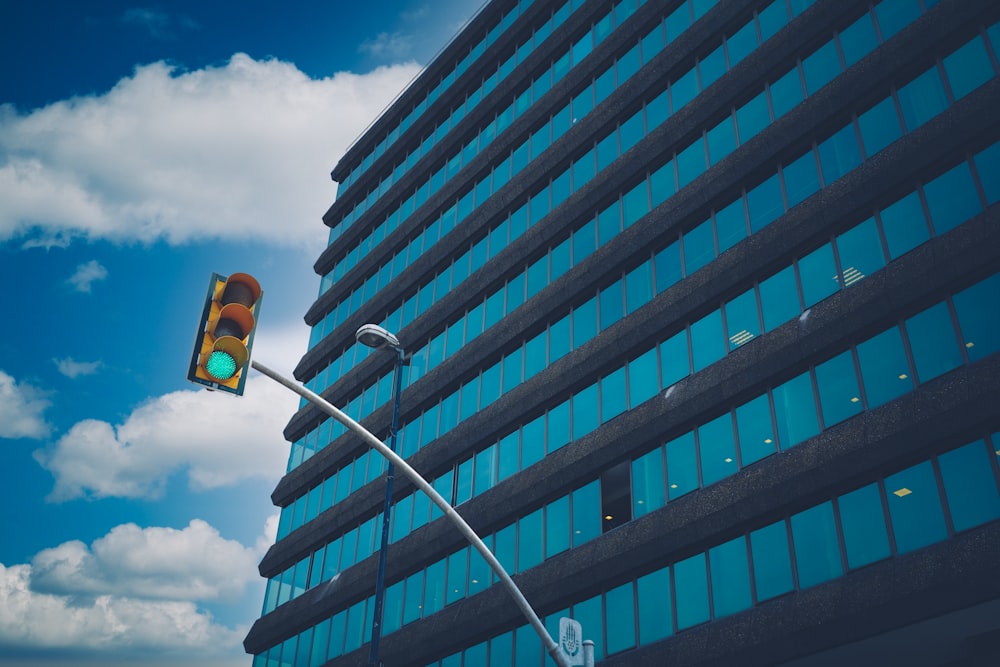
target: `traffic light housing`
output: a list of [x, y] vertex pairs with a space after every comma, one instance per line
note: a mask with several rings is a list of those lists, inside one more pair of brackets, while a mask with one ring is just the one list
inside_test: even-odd
[[213, 273], [208, 288], [187, 376], [188, 380], [211, 389], [216, 389], [239, 395], [243, 394], [247, 374], [246, 370], [254, 338], [256, 323], [262, 299], [262, 291], [256, 279], [246, 273], [235, 273], [227, 277]]

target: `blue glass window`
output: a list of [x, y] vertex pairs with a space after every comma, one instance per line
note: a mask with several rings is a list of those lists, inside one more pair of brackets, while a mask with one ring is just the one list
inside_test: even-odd
[[771, 418], [770, 407], [767, 395], [764, 394], [735, 409], [736, 425], [738, 435], [742, 466], [746, 466], [775, 452], [774, 430]]
[[845, 174], [857, 167], [861, 162], [860, 150], [853, 124], [849, 124], [818, 145], [818, 151], [823, 173], [824, 181], [828, 186]]
[[955, 531], [961, 531], [987, 522], [1000, 516], [1000, 496], [990, 460], [990, 454], [983, 441], [979, 440], [939, 456], [942, 479]]
[[698, 475], [694, 436], [693, 432], [689, 432], [669, 442], [665, 446], [667, 469], [667, 477], [668, 497], [672, 500], [698, 488]]
[[715, 256], [713, 232], [711, 220], [707, 220], [682, 236], [682, 243], [684, 248], [685, 274], [690, 275], [710, 262]]
[[639, 643], [643, 645], [669, 636], [672, 632], [673, 613], [670, 602], [671, 598], [670, 573], [669, 568], [664, 568], [639, 578], [636, 583], [639, 629]]
[[690, 627], [709, 620], [708, 584], [705, 554], [697, 554], [689, 558], [674, 564], [674, 582], [677, 607], [676, 616], [678, 629]]
[[988, 204], [993, 204], [1000, 200], [1000, 141], [977, 154], [974, 159], [981, 182], [983, 186]]
[[947, 534], [940, 498], [931, 463], [926, 461], [886, 478], [885, 483], [890, 515], [898, 553], [906, 553], [943, 539]]
[[610, 590], [605, 595], [605, 610], [607, 653], [611, 654], [631, 648], [635, 646], [635, 631], [636, 625], [634, 592], [632, 582], [627, 583]]
[[808, 255], [798, 260], [798, 265], [802, 287], [803, 296], [806, 308], [809, 308], [837, 291], [840, 285], [831, 245], [825, 244]]
[[781, 193], [778, 173], [766, 180], [746, 194], [751, 230], [755, 233], [784, 213], [784, 206]]
[[944, 110], [948, 104], [943, 84], [936, 68], [932, 68], [898, 90], [898, 97], [906, 125], [909, 131], [913, 131]]
[[782, 173], [785, 183], [785, 187], [789, 208], [793, 207], [817, 191], [820, 186], [817, 168], [816, 159], [812, 151], [810, 151], [783, 168]]
[[715, 224], [720, 254], [747, 236], [747, 220], [742, 197], [715, 213]]
[[709, 155], [709, 163], [713, 165], [734, 151], [737, 144], [735, 129], [732, 119], [727, 116], [717, 125], [706, 133], [706, 137]]
[[632, 461], [632, 494], [633, 504], [632, 514], [636, 519], [664, 505], [666, 501], [663, 455], [663, 448], [658, 448]]
[[890, 554], [889, 540], [879, 488], [877, 484], [871, 484], [837, 498], [838, 502], [846, 552], [848, 568], [853, 569], [887, 558]]
[[919, 382], [925, 382], [960, 365], [962, 361], [955, 333], [946, 303], [942, 302], [908, 319], [905, 324], [918, 376]]
[[660, 346], [660, 359], [662, 383], [665, 388], [688, 376], [691, 372], [687, 334], [687, 330], [682, 330], [665, 341]]
[[722, 317], [721, 310], [716, 310], [690, 325], [691, 334], [692, 364], [693, 372], [697, 372], [725, 356], [726, 350], [725, 334], [722, 324]]
[[798, 315], [801, 311], [798, 294], [798, 290], [793, 266], [789, 266], [760, 283], [759, 287], [765, 332], [769, 331]]
[[953, 299], [962, 333], [962, 342], [971, 361], [978, 360], [1000, 348], [1000, 274], [996, 274], [955, 295]]
[[779, 445], [784, 450], [796, 445], [819, 432], [819, 427], [812, 385], [809, 373], [804, 373], [772, 390]]
[[790, 520], [798, 575], [799, 588], [806, 588], [827, 581], [843, 574], [832, 502], [828, 501], [792, 516]]
[[654, 264], [656, 283], [656, 292], [660, 293], [682, 279], [683, 275], [680, 254], [680, 243], [676, 242], [661, 250], [654, 258]]
[[570, 548], [570, 509], [569, 496], [567, 495], [545, 506], [545, 557], [549, 558]]
[[732, 419], [731, 414], [727, 413], [698, 427], [698, 436], [702, 474], [702, 485], [706, 486], [734, 474], [738, 469]]
[[993, 71], [985, 45], [981, 38], [975, 38], [942, 60], [951, 86], [953, 95], [956, 100], [961, 98], [993, 77]]
[[629, 406], [633, 408], [656, 395], [659, 389], [656, 349], [654, 348], [628, 363], [628, 382]]
[[681, 189], [699, 176], [706, 170], [706, 163], [705, 146], [703, 137], [699, 137], [695, 142], [677, 154], [676, 158], [678, 177], [678, 184]]
[[600, 409], [598, 398], [598, 385], [595, 383], [575, 394], [572, 399], [573, 417], [573, 440], [579, 439], [599, 427]]
[[793, 587], [791, 560], [786, 523], [780, 521], [750, 533], [750, 540], [753, 562], [755, 590], [758, 601], [766, 600], [791, 591]]
[[673, 113], [677, 113], [680, 109], [694, 98], [699, 92], [696, 69], [693, 68], [673, 83], [670, 88], [672, 100], [672, 107]]
[[981, 208], [979, 199], [968, 163], [963, 162], [943, 174], [924, 186], [924, 191], [933, 226], [937, 234], [941, 234], [951, 229], [980, 212]]
[[856, 346], [869, 409], [876, 407], [911, 390], [913, 385], [903, 346], [902, 336], [898, 327], [893, 327]]
[[599, 480], [595, 480], [581, 488], [574, 490], [571, 495], [572, 513], [573, 546], [577, 547], [600, 535], [602, 531], [601, 524], [601, 495]]
[[815, 367], [824, 423], [827, 428], [861, 412], [863, 408], [851, 351], [846, 351]]
[[917, 0], [886, 0], [877, 5], [875, 9], [881, 31], [883, 41], [887, 40], [920, 15], [921, 11]]
[[890, 206], [882, 210], [880, 216], [889, 251], [890, 257], [894, 259], [911, 250], [930, 238], [928, 226], [918, 194], [914, 192], [901, 199]]
[[802, 61], [802, 68], [808, 94], [813, 94], [837, 76], [840, 72], [840, 61], [835, 42], [832, 39]]
[[852, 65], [877, 47], [878, 41], [870, 15], [865, 14], [852, 24], [840, 32], [840, 41], [847, 67]]
[[766, 94], [762, 92], [747, 102], [743, 106], [736, 110], [736, 116], [740, 140], [741, 144], [745, 143], [771, 123]]
[[761, 334], [760, 321], [755, 290], [751, 289], [726, 304], [725, 308], [727, 335], [730, 349], [736, 349]]
[[841, 274], [846, 287], [883, 267], [885, 263], [883, 252], [874, 218], [870, 218], [837, 237], [836, 243], [842, 269]]
[[803, 100], [803, 90], [797, 67], [793, 69], [769, 86], [775, 120], [781, 117]]
[[742, 536], [710, 549], [708, 553], [711, 576], [714, 617], [718, 618], [738, 612], [751, 606], [750, 574], [746, 539]]

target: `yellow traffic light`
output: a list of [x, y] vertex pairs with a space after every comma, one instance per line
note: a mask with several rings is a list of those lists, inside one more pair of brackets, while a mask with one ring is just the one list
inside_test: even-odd
[[242, 395], [247, 375], [245, 371], [250, 356], [257, 318], [262, 300], [262, 291], [256, 279], [246, 273], [235, 273], [227, 277], [213, 274], [210, 280], [188, 373], [188, 380], [208, 387]]

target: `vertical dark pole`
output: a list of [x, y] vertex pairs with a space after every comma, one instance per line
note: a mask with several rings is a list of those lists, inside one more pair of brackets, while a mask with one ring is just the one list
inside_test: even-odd
[[[387, 549], [392, 505], [394, 466], [391, 460], [387, 466], [385, 499], [384, 499], [382, 527], [374, 602], [372, 633], [368, 663], [370, 667], [379, 666], [379, 647], [384, 611], [386, 553]], [[388, 447], [395, 453], [399, 420], [402, 373], [404, 354], [402, 348], [394, 348], [397, 355], [394, 373], [393, 414]]]

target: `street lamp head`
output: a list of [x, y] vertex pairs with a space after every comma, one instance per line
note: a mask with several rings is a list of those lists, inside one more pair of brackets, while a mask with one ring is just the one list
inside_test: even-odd
[[401, 349], [400, 344], [396, 336], [387, 330], [375, 324], [365, 324], [358, 329], [355, 335], [357, 342], [374, 349], [379, 349], [385, 347], [397, 350]]

